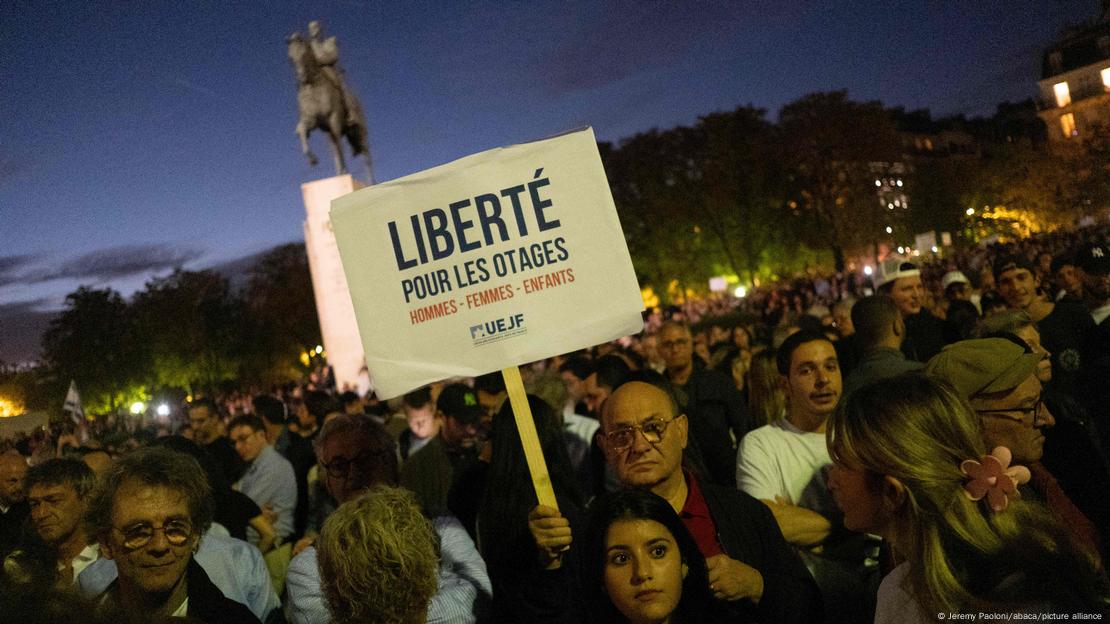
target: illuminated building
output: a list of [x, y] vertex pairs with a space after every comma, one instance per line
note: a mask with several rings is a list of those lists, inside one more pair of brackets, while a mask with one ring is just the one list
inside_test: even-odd
[[1067, 29], [1061, 38], [1045, 51], [1042, 78], [1039, 82], [1039, 115], [1046, 125], [1050, 140], [1057, 145], [1083, 138], [1085, 131], [1095, 124], [1110, 125], [1110, 0], [1104, 0], [1100, 19]]

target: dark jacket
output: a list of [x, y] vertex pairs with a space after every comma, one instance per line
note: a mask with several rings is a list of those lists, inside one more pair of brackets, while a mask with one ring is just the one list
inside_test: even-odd
[[259, 620], [246, 606], [225, 597], [212, 582], [199, 564], [194, 559], [189, 562], [186, 573], [188, 600], [187, 614], [189, 618], [197, 619], [208, 624], [260, 624]]
[[735, 486], [736, 444], [749, 430], [750, 424], [745, 401], [730, 379], [717, 372], [695, 364], [695, 369], [685, 384], [677, 387], [686, 400], [682, 407], [688, 418], [690, 434], [696, 440], [708, 472], [703, 479], [720, 485]]
[[739, 620], [767, 623], [799, 623], [818, 622], [822, 620], [822, 599], [817, 585], [796, 553], [785, 540], [770, 510], [763, 504], [744, 492], [703, 482], [701, 489], [717, 528], [718, 539], [728, 556], [747, 564], [759, 571], [764, 578], [764, 592], [758, 606], [744, 600], [732, 604]]
[[879, 347], [864, 354], [857, 366], [845, 379], [842, 395], [845, 396], [864, 386], [877, 381], [894, 377], [907, 372], [921, 370], [924, 365], [920, 362], [909, 360], [902, 351], [889, 347]]
[[22, 501], [10, 507], [7, 513], [0, 512], [0, 560], [21, 543], [29, 517], [29, 507], [27, 501]]
[[908, 359], [924, 363], [942, 350], [944, 346], [956, 342], [959, 338], [954, 327], [923, 309], [917, 314], [905, 318], [906, 330], [906, 335], [901, 349]]
[[[823, 621], [823, 603], [818, 587], [796, 553], [785, 540], [772, 514], [766, 506], [745, 493], [734, 489], [701, 482], [700, 487], [717, 529], [717, 537], [727, 555], [758, 570], [764, 578], [764, 593], [758, 605], [745, 600], [726, 604], [732, 615], [727, 621], [737, 623], [758, 622], [762, 624], [806, 624]], [[582, 602], [583, 563], [579, 558], [578, 549], [572, 547], [562, 568], [551, 571], [532, 570], [532, 579], [523, 584], [519, 616], [521, 622], [564, 624], [588, 622]]]

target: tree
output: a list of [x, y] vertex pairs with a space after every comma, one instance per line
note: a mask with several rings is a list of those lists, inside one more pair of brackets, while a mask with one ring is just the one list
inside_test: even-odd
[[669, 292], [672, 283], [676, 281], [681, 293], [694, 284], [706, 284], [722, 261], [718, 247], [706, 239], [697, 220], [691, 217], [690, 206], [702, 201], [702, 187], [693, 177], [695, 135], [687, 128], [678, 128], [667, 132], [649, 131], [624, 140], [618, 148], [603, 143], [600, 148], [626, 239], [641, 285], [652, 285], [661, 293]]
[[168, 277], [152, 279], [143, 291], [136, 293], [133, 301], [139, 337], [151, 352], [153, 380], [157, 385], [182, 388], [193, 391], [215, 388], [220, 381], [237, 378], [244, 346], [242, 301], [231, 294], [227, 279], [212, 271], [189, 272], [178, 269]]
[[52, 321], [43, 338], [44, 357], [60, 387], [68, 384], [70, 379], [75, 380], [89, 411], [115, 411], [126, 399], [129, 391], [142, 381], [147, 363], [146, 355], [136, 339], [136, 324], [130, 309], [119, 293], [110, 289], [99, 290], [83, 287], [65, 297], [65, 310]]
[[837, 271], [844, 269], [846, 251], [862, 250], [874, 241], [885, 217], [875, 197], [870, 162], [895, 162], [900, 159], [899, 136], [889, 115], [878, 102], [859, 103], [849, 100], [845, 91], [807, 95], [783, 107], [779, 115], [779, 126], [794, 199], [791, 207], [809, 216], [806, 235], [815, 244], [825, 242], [833, 253]]
[[275, 248], [260, 258], [252, 269], [245, 295], [248, 344], [247, 349], [248, 358], [244, 362], [243, 377], [253, 381], [284, 381], [298, 374], [295, 364], [300, 353], [308, 351], [321, 342], [320, 328], [304, 244], [290, 243]]
[[777, 145], [778, 134], [772, 124], [764, 119], [764, 110], [748, 107], [741, 107], [730, 113], [714, 113], [701, 118], [697, 127], [703, 142], [699, 162], [701, 173], [699, 180], [703, 188], [702, 201], [694, 207], [697, 218], [716, 239], [733, 272], [740, 276], [747, 274], [748, 282], [755, 282], [766, 252], [775, 249], [782, 250], [794, 243], [791, 228], [786, 227], [783, 192], [784, 184], [781, 154]]

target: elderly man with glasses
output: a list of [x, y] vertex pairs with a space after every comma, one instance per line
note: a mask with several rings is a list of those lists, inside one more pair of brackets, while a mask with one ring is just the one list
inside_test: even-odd
[[[680, 413], [673, 397], [661, 387], [634, 380], [618, 387], [603, 405], [599, 443], [610, 466], [624, 487], [649, 490], [669, 502], [686, 525], [708, 563], [710, 588], [717, 599], [727, 603], [738, 621], [793, 622], [820, 621], [820, 600], [816, 586], [796, 554], [789, 548], [768, 508], [749, 496], [732, 488], [707, 483], [683, 467], [683, 452], [688, 442], [688, 416]], [[571, 525], [555, 510], [540, 506], [532, 511], [529, 526], [543, 557], [553, 566], [572, 545]], [[554, 587], [547, 587], [544, 605], [528, 597], [536, 611], [564, 610], [570, 597]], [[559, 585], [564, 589], [573, 586], [573, 580]]]
[[120, 457], [102, 478], [90, 504], [87, 520], [91, 532], [99, 541], [101, 555], [116, 562], [119, 577], [100, 595], [100, 601], [126, 612], [164, 617], [183, 617], [211, 624], [259, 623], [257, 619], [246, 606], [225, 597], [194, 558], [202, 536], [213, 521], [212, 499], [204, 472], [194, 458], [165, 449], [142, 449]]
[[1041, 463], [1044, 451], [1045, 431], [1056, 423], [1042, 399], [1042, 384], [1036, 372], [1044, 354], [1035, 352], [1016, 335], [962, 341], [947, 347], [927, 363], [926, 373], [949, 383], [966, 398], [980, 419], [982, 437], [988, 450], [1002, 445], [1011, 451], [1013, 464], [1027, 466], [1034, 477], [1022, 493], [1042, 502], [1065, 522], [1079, 542], [1087, 547], [1092, 554], [1098, 554], [1099, 537], [1096, 527], [1073, 503], [1050, 472]]
[[[399, 479], [398, 459], [395, 444], [384, 428], [363, 414], [349, 415], [343, 414], [327, 422], [315, 440], [314, 446], [327, 490], [342, 505], [350, 503], [371, 488], [381, 485], [396, 486]], [[455, 517], [422, 511], [429, 516], [439, 541], [439, 567], [436, 592], [428, 603], [427, 624], [467, 624], [479, 620], [492, 596], [492, 589], [486, 568], [469, 535]], [[291, 560], [286, 580], [289, 621], [293, 624], [312, 624], [331, 621], [325, 603], [318, 563], [318, 550], [310, 545]], [[389, 596], [375, 596], [370, 600], [388, 600]]]

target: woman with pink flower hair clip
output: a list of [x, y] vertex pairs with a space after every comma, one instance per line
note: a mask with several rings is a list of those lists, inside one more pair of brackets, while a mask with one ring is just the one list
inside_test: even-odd
[[847, 397], [827, 425], [828, 448], [834, 462], [829, 475], [829, 488], [844, 514], [843, 525], [849, 529], [883, 536], [901, 563], [881, 582], [875, 623], [932, 622], [955, 613], [1097, 613], [1110, 616], [1110, 591], [1090, 556], [1073, 543], [1068, 533], [1041, 504], [1021, 498], [1019, 486], [1030, 479], [1027, 468], [1012, 465], [1009, 448], [984, 449], [977, 419], [966, 401], [947, 385], [914, 372], [863, 387]]

